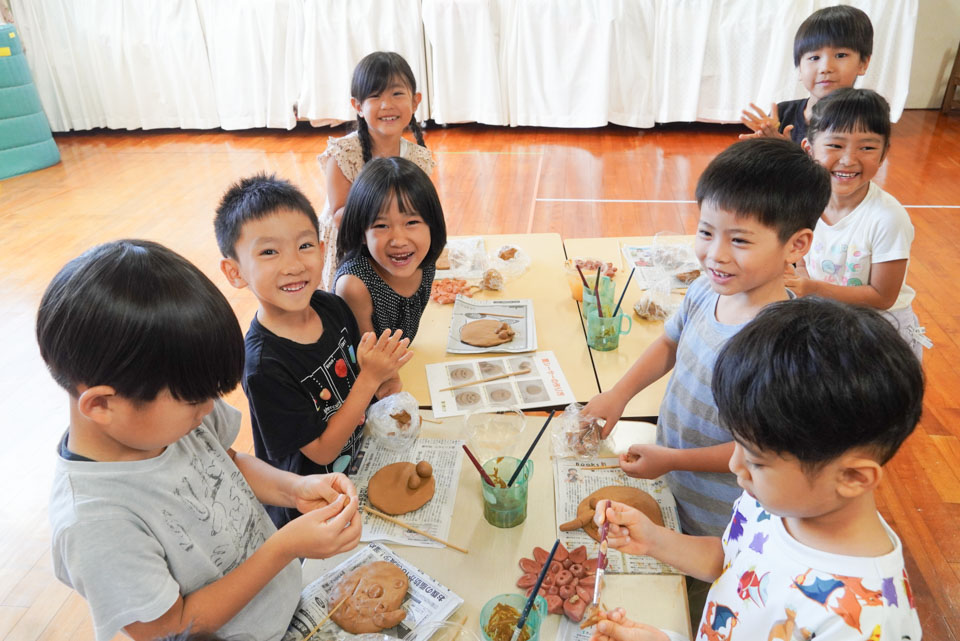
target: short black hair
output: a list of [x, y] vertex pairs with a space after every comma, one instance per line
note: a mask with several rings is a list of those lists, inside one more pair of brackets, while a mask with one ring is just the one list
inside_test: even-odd
[[78, 386], [110, 385], [121, 396], [137, 402], [150, 402], [165, 388], [177, 399], [197, 403], [232, 391], [242, 378], [244, 355], [243, 336], [236, 317], [224, 295], [198, 268], [176, 253], [159, 244], [143, 240], [119, 240], [94, 247], [66, 264], [47, 286], [38, 311], [36, 330], [41, 355], [56, 382], [74, 396]]
[[888, 147], [891, 135], [890, 106], [886, 99], [874, 91], [867, 89], [844, 88], [833, 91], [814, 105], [807, 133], [807, 139], [811, 142], [821, 133], [832, 131], [844, 133], [861, 132], [875, 133], [884, 137], [884, 151]]
[[227, 258], [236, 258], [235, 246], [242, 232], [243, 225], [250, 221], [263, 219], [281, 210], [299, 211], [307, 217], [319, 235], [319, 225], [316, 212], [304, 194], [289, 181], [262, 172], [253, 176], [245, 178], [230, 186], [223, 196], [216, 210], [214, 225], [217, 242], [222, 255]]
[[400, 213], [417, 213], [430, 228], [431, 244], [423, 263], [434, 263], [446, 244], [446, 229], [444, 215], [435, 187], [427, 174], [411, 161], [398, 157], [376, 158], [366, 164], [351, 187], [345, 206], [337, 242], [337, 265], [358, 255], [371, 256], [364, 241], [366, 231], [371, 227], [392, 196], [396, 197]]
[[915, 427], [921, 416], [924, 380], [919, 360], [892, 324], [875, 311], [813, 296], [770, 304], [724, 345], [716, 361], [711, 385], [721, 424], [740, 442], [780, 454], [795, 456], [807, 470], [813, 470], [855, 448], [864, 447], [882, 464], [888, 461]]
[[781, 242], [785, 242], [798, 230], [814, 228], [830, 198], [831, 185], [829, 172], [814, 160], [797, 144], [789, 140], [758, 138], [736, 142], [714, 158], [700, 176], [696, 189], [696, 199], [699, 206], [707, 202], [720, 209], [742, 216], [756, 219], [765, 226], [775, 229]]
[[858, 52], [862, 61], [872, 56], [873, 38], [873, 27], [869, 17], [863, 10], [847, 5], [829, 6], [816, 11], [803, 21], [795, 34], [793, 55], [795, 66], [799, 66], [801, 58], [805, 53], [818, 50], [825, 46], [849, 48]]

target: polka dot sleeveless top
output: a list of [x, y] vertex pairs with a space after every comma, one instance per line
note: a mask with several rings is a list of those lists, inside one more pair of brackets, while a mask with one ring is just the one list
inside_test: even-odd
[[334, 283], [343, 275], [348, 274], [355, 276], [363, 282], [371, 296], [373, 307], [372, 322], [377, 336], [385, 329], [402, 329], [404, 336], [413, 340], [417, 333], [421, 316], [429, 300], [436, 269], [434, 264], [423, 264], [421, 285], [411, 297], [404, 297], [387, 284], [373, 268], [368, 257], [361, 255], [345, 261], [337, 270]]

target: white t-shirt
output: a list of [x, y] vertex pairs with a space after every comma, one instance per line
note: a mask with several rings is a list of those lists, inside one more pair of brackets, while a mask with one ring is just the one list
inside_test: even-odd
[[734, 505], [733, 516], [722, 538], [724, 553], [723, 572], [708, 592], [706, 608], [694, 637], [699, 641], [718, 639], [796, 639], [880, 641], [918, 641], [922, 638], [919, 620], [904, 565], [900, 540], [884, 521], [883, 526], [895, 549], [879, 557], [858, 557], [827, 553], [801, 544], [786, 531], [781, 518], [765, 511], [756, 500], [744, 492]]
[[[806, 267], [811, 278], [837, 285], [851, 286], [868, 285], [872, 264], [905, 259], [909, 259], [910, 249], [914, 236], [914, 229], [907, 212], [898, 201], [871, 181], [866, 197], [855, 209], [834, 225], [830, 225], [821, 218], [816, 225], [811, 249], [805, 258]], [[906, 271], [898, 297], [888, 311], [894, 311], [910, 307], [915, 294], [914, 290], [906, 284]]]
[[[169, 446], [159, 456], [141, 461], [101, 462], [58, 459], [50, 503], [54, 570], [58, 578], [88, 600], [98, 641], [107, 641], [124, 627], [138, 621], [153, 621], [168, 611], [180, 594], [186, 595], [218, 579], [247, 559], [276, 529], [226, 450], [238, 433], [241, 418], [238, 411], [218, 399], [213, 410], [196, 429]], [[301, 564], [295, 559], [271, 580], [237, 615], [218, 631], [223, 636], [267, 641], [282, 637], [300, 600]]]

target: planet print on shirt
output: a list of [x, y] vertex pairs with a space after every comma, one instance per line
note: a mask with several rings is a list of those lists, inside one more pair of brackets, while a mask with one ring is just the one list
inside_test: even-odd
[[335, 373], [338, 377], [342, 378], [346, 377], [347, 373], [347, 367], [346, 363], [344, 359], [341, 358], [336, 361], [334, 368]]

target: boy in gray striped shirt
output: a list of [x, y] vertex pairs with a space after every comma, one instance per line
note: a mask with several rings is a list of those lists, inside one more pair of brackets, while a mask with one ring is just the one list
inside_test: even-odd
[[727, 464], [735, 447], [730, 434], [720, 426], [711, 388], [713, 364], [723, 344], [768, 304], [792, 297], [784, 285], [785, 268], [801, 260], [810, 248], [814, 228], [832, 193], [829, 173], [793, 143], [784, 140], [754, 139], [733, 144], [710, 163], [697, 183], [696, 198], [701, 211], [694, 249], [705, 273], [689, 289], [681, 309], [665, 322], [664, 333], [645, 351], [613, 388], [593, 398], [584, 411], [606, 421], [604, 438], [620, 418], [628, 401], [651, 383], [673, 370], [660, 410], [656, 444], [634, 444], [620, 459], [620, 466], [629, 476], [650, 479], [664, 476], [676, 499], [683, 532], [693, 535], [721, 536], [730, 519], [731, 507], [741, 492]]

